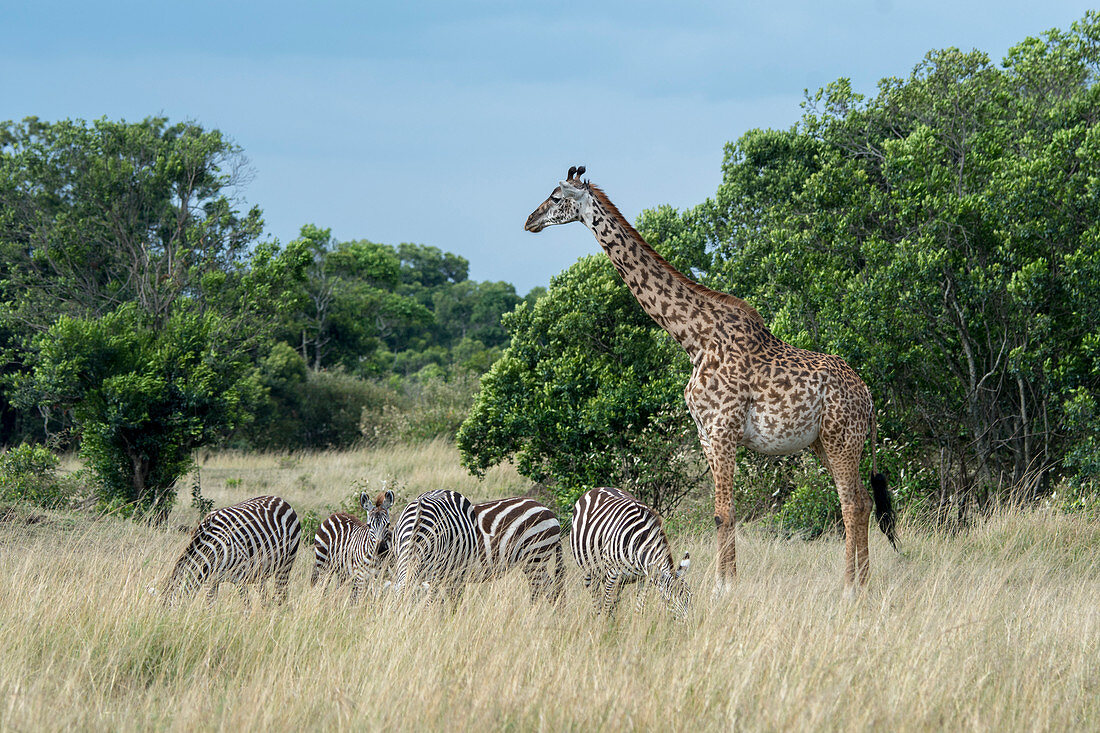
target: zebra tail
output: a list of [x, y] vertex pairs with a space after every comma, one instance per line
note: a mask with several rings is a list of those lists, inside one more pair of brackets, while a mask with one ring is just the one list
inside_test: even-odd
[[556, 547], [555, 558], [556, 568], [554, 577], [552, 581], [551, 594], [551, 601], [560, 605], [564, 588], [564, 572], [563, 551], [560, 540]]

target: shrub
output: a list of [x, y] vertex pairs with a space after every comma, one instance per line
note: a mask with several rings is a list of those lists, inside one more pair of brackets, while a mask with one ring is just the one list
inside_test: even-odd
[[399, 400], [384, 406], [380, 413], [366, 408], [362, 412], [359, 427], [360, 434], [370, 442], [424, 442], [441, 437], [452, 440], [468, 414], [478, 387], [478, 377], [470, 372], [460, 371], [447, 380], [441, 368], [429, 364], [412, 378], [400, 381], [401, 395]]
[[360, 424], [364, 414], [381, 414], [388, 406], [397, 402], [397, 395], [385, 385], [360, 379], [341, 370], [310, 372], [303, 386], [300, 409], [301, 432], [298, 446], [310, 448], [344, 448], [352, 446], [361, 439]]
[[22, 444], [0, 455], [0, 500], [7, 502], [27, 502], [43, 508], [54, 509], [68, 506], [78, 493], [78, 482], [74, 477], [58, 475], [58, 457], [43, 445]]

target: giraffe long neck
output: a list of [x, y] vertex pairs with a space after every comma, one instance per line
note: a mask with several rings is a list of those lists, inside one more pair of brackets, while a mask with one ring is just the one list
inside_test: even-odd
[[741, 300], [709, 289], [691, 280], [678, 271], [648, 244], [598, 187], [589, 184], [593, 204], [583, 219], [607, 254], [627, 286], [648, 315], [692, 355], [704, 348], [710, 336], [709, 329], [716, 311], [741, 308], [747, 318], [760, 320], [759, 314]]

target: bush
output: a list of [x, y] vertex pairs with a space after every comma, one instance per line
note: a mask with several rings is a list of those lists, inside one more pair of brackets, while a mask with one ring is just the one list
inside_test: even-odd
[[460, 371], [447, 380], [442, 369], [434, 365], [428, 365], [412, 378], [400, 381], [401, 391], [399, 400], [384, 406], [381, 412], [364, 409], [360, 417], [359, 432], [369, 442], [424, 442], [441, 437], [452, 440], [468, 414], [479, 384], [478, 377], [472, 373]]
[[791, 493], [775, 517], [776, 527], [782, 534], [809, 540], [842, 526], [840, 503], [836, 488], [827, 474], [824, 481], [816, 480], [799, 484]]
[[52, 509], [67, 507], [78, 493], [78, 481], [72, 477], [58, 475], [58, 457], [43, 445], [22, 444], [0, 455], [0, 501], [11, 502], [27, 502], [43, 508]]
[[398, 398], [394, 391], [382, 384], [361, 379], [339, 369], [331, 371], [310, 372], [302, 390], [300, 409], [301, 434], [297, 447], [314, 448], [344, 448], [352, 446], [361, 439], [360, 424], [364, 413], [381, 414], [387, 406], [395, 403]]

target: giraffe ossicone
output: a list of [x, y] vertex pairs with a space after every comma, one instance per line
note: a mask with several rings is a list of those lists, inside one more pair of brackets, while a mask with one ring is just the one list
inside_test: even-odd
[[731, 505], [737, 446], [772, 455], [790, 454], [810, 447], [831, 475], [838, 491], [845, 528], [845, 580], [851, 586], [865, 584], [869, 574], [867, 527], [873, 503], [859, 476], [859, 461], [868, 437], [872, 443], [872, 487], [878, 524], [893, 545], [895, 541], [892, 501], [883, 476], [877, 472], [875, 416], [869, 388], [841, 357], [798, 349], [773, 336], [756, 310], [740, 298], [708, 288], [680, 273], [646, 242], [599, 187], [579, 179], [583, 166], [570, 168], [566, 178], [528, 218], [524, 229], [536, 233], [549, 226], [579, 221], [589, 228], [642, 308], [688, 352], [694, 368], [685, 389], [685, 402], [696, 425], [715, 485], [714, 515], [717, 531], [717, 588], [724, 593], [736, 575], [735, 526]]

